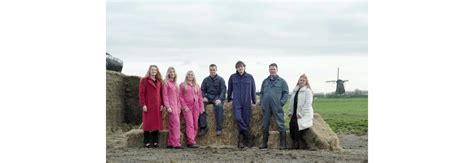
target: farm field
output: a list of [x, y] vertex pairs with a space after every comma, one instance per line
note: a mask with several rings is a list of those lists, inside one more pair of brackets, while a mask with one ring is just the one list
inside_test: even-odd
[[[368, 131], [368, 98], [318, 98], [315, 100], [313, 100], [313, 107], [314, 111], [321, 114], [324, 119], [334, 131], [338, 134], [345, 134], [366, 135]], [[288, 102], [284, 107], [286, 116], [288, 108]], [[288, 127], [289, 119], [287, 116], [285, 118], [287, 127]]]

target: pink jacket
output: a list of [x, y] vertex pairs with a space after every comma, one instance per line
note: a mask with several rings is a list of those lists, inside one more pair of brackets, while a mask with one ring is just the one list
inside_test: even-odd
[[167, 108], [171, 107], [173, 109], [172, 112], [174, 112], [179, 113], [181, 109], [181, 105], [179, 101], [179, 98], [178, 89], [177, 89], [174, 81], [166, 81], [162, 89], [163, 95], [164, 106], [168, 107]]
[[[203, 111], [204, 111], [204, 107], [202, 93], [200, 88], [196, 89], [198, 90], [197, 94], [195, 93], [194, 88], [191, 84], [185, 83], [184, 82], [180, 84], [180, 94], [180, 102], [182, 107], [185, 108], [189, 108], [192, 112], [194, 108], [195, 109], [197, 109], [193, 111], [198, 111], [199, 113]], [[183, 85], [185, 85], [186, 94], [184, 96], [183, 93]]]

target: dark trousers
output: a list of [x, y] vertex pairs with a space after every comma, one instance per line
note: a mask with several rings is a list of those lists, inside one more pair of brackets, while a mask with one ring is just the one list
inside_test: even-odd
[[[223, 105], [224, 101], [223, 101], [218, 105], [217, 105], [213, 102], [205, 102], [204, 105], [204, 111], [206, 107], [206, 106], [210, 104], [214, 106], [213, 107], [216, 123], [216, 131], [221, 131], [224, 119], [224, 114]], [[208, 113], [204, 112], [199, 116], [199, 121], [198, 121], [200, 129], [206, 129], [207, 127], [207, 114]]]
[[251, 111], [251, 105], [250, 103], [246, 104], [248, 105], [242, 106], [238, 104], [234, 101], [233, 104], [233, 108], [232, 108], [235, 120], [237, 122], [239, 129], [239, 133], [241, 134], [245, 134], [250, 127]]
[[303, 141], [303, 138], [304, 132], [308, 130], [309, 129], [299, 130], [297, 119], [297, 115], [293, 115], [290, 121], [290, 135], [293, 142], [299, 142]]

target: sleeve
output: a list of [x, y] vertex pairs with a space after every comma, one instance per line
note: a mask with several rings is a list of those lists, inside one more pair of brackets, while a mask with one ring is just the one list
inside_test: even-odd
[[255, 104], [256, 104], [256, 87], [255, 82], [253, 77], [251, 77], [251, 85], [252, 83], [251, 93], [252, 103]]
[[207, 93], [206, 78], [205, 78], [201, 84], [201, 89], [202, 93], [201, 97], [206, 97]]
[[306, 112], [311, 111], [313, 99], [313, 94], [311, 89], [308, 89], [308, 91], [306, 91], [305, 103], [303, 105], [302, 111], [301, 111], [297, 114], [302, 114], [299, 116], [303, 116]]
[[147, 83], [145, 82], [147, 82], [145, 78], [143, 78], [140, 80], [139, 89], [139, 102], [140, 108], [141, 108], [146, 105], [146, 103], [145, 96]]
[[[183, 84], [180, 84], [178, 93], [179, 95], [179, 102], [182, 108], [185, 108], [186, 106], [184, 98], [185, 98], [183, 92], [183, 88], [184, 90], [186, 85], [185, 84], [181, 83]], [[182, 86], [184, 85], [184, 87]]]
[[229, 79], [228, 83], [227, 100], [228, 102], [232, 101], [232, 94], [233, 90], [232, 79], [232, 74], [231, 77]]
[[168, 92], [167, 85], [169, 84], [165, 83], [164, 82], [162, 89], [163, 99], [164, 105], [168, 108], [170, 108], [170, 104]]
[[284, 81], [283, 83], [281, 100], [280, 103], [281, 101], [281, 106], [284, 106], [288, 99], [289, 95], [289, 90], [288, 85], [285, 80], [282, 81]]
[[220, 86], [220, 90], [221, 90], [219, 98], [223, 103], [225, 99], [226, 87], [225, 82], [223, 78], [220, 78], [220, 84], [221, 82]]

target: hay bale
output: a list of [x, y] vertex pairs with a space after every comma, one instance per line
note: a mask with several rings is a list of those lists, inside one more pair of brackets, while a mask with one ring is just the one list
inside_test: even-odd
[[311, 149], [315, 150], [320, 149], [334, 151], [338, 151], [342, 150], [337, 134], [335, 134], [329, 126], [324, 120], [319, 113], [314, 113], [313, 124], [313, 126], [309, 128], [307, 132], [303, 135], [303, 139], [306, 141], [306, 145]]
[[123, 110], [124, 104], [124, 91], [123, 93], [124, 87], [124, 81], [125, 75], [121, 73], [112, 71], [107, 71], [106, 76], [106, 124], [107, 130], [114, 130], [112, 129], [119, 127], [123, 122], [124, 124], [124, 118], [123, 118], [125, 114]]
[[142, 110], [139, 106], [139, 83], [141, 78], [138, 76], [126, 76], [124, 79], [124, 119], [125, 123], [127, 123], [133, 125], [137, 125], [141, 124], [142, 120]]

